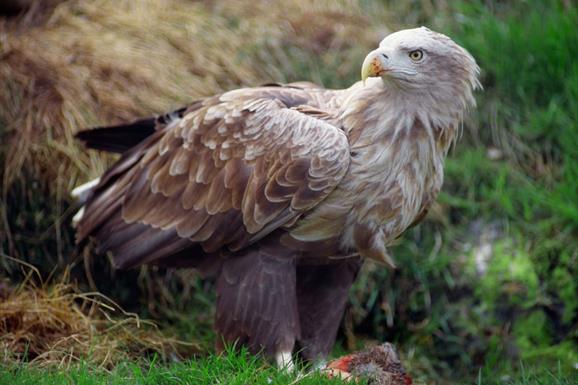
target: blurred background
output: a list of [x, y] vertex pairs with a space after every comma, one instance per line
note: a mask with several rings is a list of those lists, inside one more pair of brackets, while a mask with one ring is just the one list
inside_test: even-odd
[[[309, 80], [330, 88], [344, 88], [358, 80], [361, 61], [390, 31], [423, 25], [448, 35], [471, 52], [481, 66], [484, 91], [477, 94], [478, 106], [465, 123], [463, 136], [447, 159], [445, 185], [437, 202], [423, 224], [407, 232], [391, 250], [400, 268], [393, 272], [368, 262], [355, 287], [339, 335], [336, 354], [380, 340], [396, 343], [411, 373], [429, 383], [454, 383], [452, 379], [485, 374], [506, 380], [521, 365], [574, 372], [578, 361], [578, 59], [578, 11], [573, 1], [415, 0], [404, 2], [383, 0], [207, 1], [177, 0], [2, 0], [0, 10], [0, 302], [22, 304], [19, 314], [0, 307], [0, 347], [4, 360], [45, 359], [45, 351], [65, 337], [50, 329], [55, 340], [34, 344], [35, 331], [14, 332], [28, 306], [38, 306], [38, 298], [67, 298], [60, 310], [70, 306], [85, 318], [104, 319], [81, 293], [100, 292], [121, 308], [157, 323], [152, 334], [194, 343], [179, 354], [204, 354], [212, 349], [213, 294], [211, 281], [201, 281], [193, 271], [144, 267], [137, 271], [114, 271], [106, 259], [74, 254], [74, 232], [69, 222], [77, 209], [68, 194], [72, 188], [100, 175], [115, 158], [82, 148], [72, 137], [81, 128], [112, 124], [172, 110], [200, 98], [230, 89], [267, 83]], [[138, 351], [163, 350], [164, 342], [148, 340]], [[127, 343], [117, 348], [128, 354], [135, 344]]]

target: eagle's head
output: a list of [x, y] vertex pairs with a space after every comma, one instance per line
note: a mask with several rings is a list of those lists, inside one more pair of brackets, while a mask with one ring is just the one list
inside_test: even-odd
[[447, 100], [460, 101], [464, 108], [475, 103], [471, 91], [481, 87], [478, 80], [479, 68], [474, 59], [467, 51], [445, 35], [433, 31], [424, 27], [395, 32], [389, 35], [380, 43], [379, 48], [369, 53], [363, 62], [361, 74], [364, 82], [369, 77], [381, 77], [387, 85], [394, 87], [411, 94], [419, 94], [439, 100]]

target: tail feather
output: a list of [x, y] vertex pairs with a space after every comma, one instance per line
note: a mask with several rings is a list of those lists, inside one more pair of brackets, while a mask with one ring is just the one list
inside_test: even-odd
[[88, 197], [92, 191], [93, 188], [100, 183], [100, 178], [97, 178], [74, 188], [70, 193], [72, 197], [76, 199], [79, 203], [83, 204], [87, 202]]

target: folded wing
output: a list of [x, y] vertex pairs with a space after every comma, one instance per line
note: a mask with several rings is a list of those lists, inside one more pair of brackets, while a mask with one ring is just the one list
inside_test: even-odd
[[234, 251], [241, 249], [283, 226], [289, 226], [306, 212], [321, 202], [337, 185], [348, 169], [350, 156], [347, 139], [330, 113], [302, 102], [304, 90], [283, 89], [282, 98], [273, 89], [264, 88], [234, 91], [196, 103], [178, 119], [168, 122], [135, 147], [125, 152], [121, 158], [101, 179], [87, 203], [84, 215], [78, 226], [79, 242], [93, 236], [100, 245], [100, 252], [111, 251], [118, 266], [127, 267], [158, 260], [194, 247], [209, 255], [223, 249]]

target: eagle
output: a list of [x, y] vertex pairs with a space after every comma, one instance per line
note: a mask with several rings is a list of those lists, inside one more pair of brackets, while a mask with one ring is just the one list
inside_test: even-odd
[[117, 162], [98, 179], [74, 190], [83, 206], [75, 218], [78, 245], [94, 240], [97, 255], [110, 254], [116, 267], [124, 269], [146, 264], [193, 268], [216, 279], [216, 314], [217, 348], [230, 343], [246, 346], [253, 354], [261, 353], [282, 365], [291, 365], [294, 352], [309, 362], [322, 362], [332, 349], [350, 290], [364, 260], [369, 259], [394, 267], [386, 246], [423, 218], [442, 187], [444, 158], [460, 133], [466, 111], [475, 105], [474, 92], [479, 87], [479, 68], [471, 55], [447, 36], [423, 27], [390, 33], [363, 61], [360, 80], [347, 89], [334, 90], [303, 82], [244, 88], [201, 99], [171, 113], [116, 126], [81, 131], [76, 136], [89, 148], [121, 154]]

